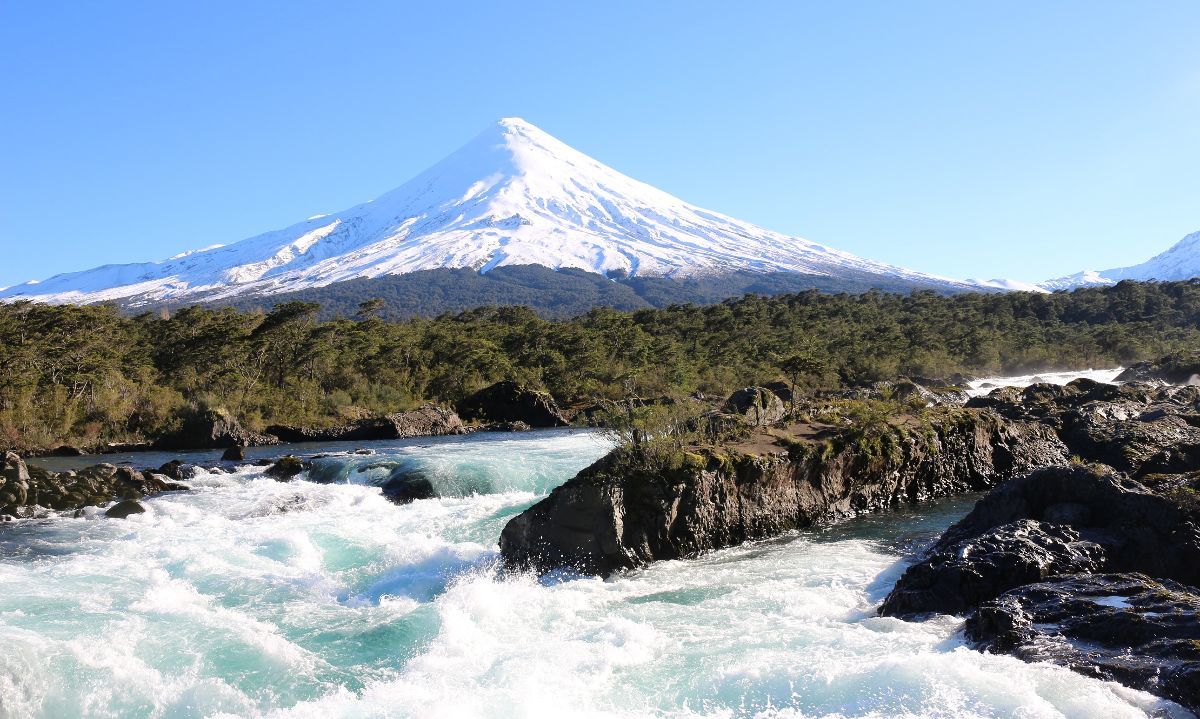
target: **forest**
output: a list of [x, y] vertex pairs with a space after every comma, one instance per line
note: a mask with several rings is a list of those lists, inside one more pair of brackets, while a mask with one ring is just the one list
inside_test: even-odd
[[322, 320], [318, 303], [288, 300], [265, 312], [197, 306], [132, 315], [114, 306], [45, 305], [21, 302], [0, 305], [0, 447], [28, 451], [69, 444], [92, 449], [107, 443], [152, 439], [172, 430], [191, 412], [212, 408], [231, 413], [250, 429], [279, 424], [329, 425], [410, 408], [425, 402], [451, 404], [489, 383], [508, 378], [552, 393], [563, 406], [579, 406], [596, 400], [701, 393], [721, 396], [740, 386], [782, 379], [807, 387], [837, 387], [902, 376], [945, 376], [958, 371], [980, 375], [1120, 365], [1200, 346], [1200, 282], [1140, 283], [1127, 281], [1114, 286], [1045, 294], [1024, 293], [939, 295], [932, 292], [832, 294], [814, 290], [773, 297], [750, 295], [707, 306], [681, 305], [630, 311], [594, 309], [570, 319], [547, 319], [527, 307], [486, 307], [437, 317], [387, 321], [385, 300], [363, 300], [353, 318]]

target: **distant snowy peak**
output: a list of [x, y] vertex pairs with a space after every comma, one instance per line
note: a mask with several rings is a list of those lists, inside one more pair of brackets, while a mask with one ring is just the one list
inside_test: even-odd
[[971, 279], [967, 280], [981, 289], [990, 289], [1002, 291], [1020, 291], [1045, 292], [1041, 285], [1020, 280], [1004, 279]]
[[345, 280], [443, 268], [470, 268], [483, 272], [502, 265], [535, 264], [552, 268], [573, 267], [600, 273], [677, 277], [745, 271], [762, 272], [784, 271], [836, 277], [870, 277], [948, 289], [970, 289], [975, 285], [892, 266], [761, 228], [698, 207], [624, 175], [579, 152], [523, 120], [511, 118], [498, 121], [466, 145], [405, 184], [371, 201], [340, 212], [315, 216], [289, 227], [224, 246], [216, 245], [159, 262], [105, 266], [0, 290], [0, 298], [26, 298], [52, 302], [151, 301], [186, 298], [213, 299], [243, 294], [270, 294], [322, 286]]
[[1200, 277], [1200, 232], [1195, 232], [1188, 235], [1167, 250], [1138, 265], [1101, 271], [1086, 270], [1072, 275], [1042, 282], [1038, 285], [1047, 290], [1071, 289], [1078, 287], [1111, 285], [1125, 279], [1140, 280], [1176, 281]]

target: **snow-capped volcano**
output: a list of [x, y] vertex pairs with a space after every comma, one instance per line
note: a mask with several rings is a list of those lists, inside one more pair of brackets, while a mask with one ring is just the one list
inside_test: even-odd
[[619, 270], [631, 275], [678, 277], [745, 270], [767, 272], [781, 271], [830, 276], [872, 277], [946, 289], [971, 289], [973, 285], [872, 261], [704, 210], [624, 175], [575, 150], [522, 119], [500, 120], [466, 145], [405, 184], [369, 202], [228, 245], [211, 247], [158, 262], [104, 266], [0, 290], [0, 297], [83, 303], [112, 300], [140, 303], [188, 298], [213, 299], [244, 294], [273, 294], [354, 279], [441, 268], [471, 268], [484, 272], [501, 265], [537, 264], [552, 268], [571, 267], [602, 273]]
[[1097, 271], [1087, 270], [1071, 275], [1040, 283], [1040, 287], [1048, 290], [1069, 289], [1077, 287], [1111, 285], [1124, 279], [1170, 281], [1183, 280], [1200, 277], [1200, 232], [1195, 232], [1188, 235], [1167, 250], [1142, 263], [1128, 267]]

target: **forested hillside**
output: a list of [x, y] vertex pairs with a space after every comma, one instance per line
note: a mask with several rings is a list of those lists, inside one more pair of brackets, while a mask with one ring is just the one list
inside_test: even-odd
[[207, 407], [225, 408], [253, 429], [271, 423], [322, 424], [408, 408], [423, 401], [452, 402], [493, 381], [509, 378], [548, 390], [568, 406], [597, 398], [701, 391], [717, 395], [750, 383], [793, 378], [806, 385], [838, 386], [905, 374], [1006, 373], [1120, 364], [1200, 346], [1200, 282], [1159, 283], [1124, 282], [1114, 287], [1044, 295], [1024, 293], [941, 296], [932, 293], [835, 295], [813, 291], [770, 298], [751, 296], [703, 307], [682, 305], [625, 312], [598, 308], [571, 320], [549, 321], [526, 307], [484, 308], [455, 315], [390, 322], [379, 318], [380, 302], [364, 302], [358, 318], [320, 322], [317, 304], [289, 301], [266, 313], [198, 307], [131, 317], [110, 306], [54, 306], [26, 303], [0, 305], [0, 445], [28, 450], [68, 442], [83, 446], [157, 436], [177, 425], [188, 412]]
[[[547, 319], [567, 319], [597, 307], [632, 310], [683, 303], [708, 304], [747, 294], [771, 296], [817, 289], [827, 292], [864, 292], [873, 288], [901, 293], [930, 288], [913, 281], [857, 273], [848, 269], [834, 276], [784, 272], [737, 272], [676, 278], [645, 276], [603, 275], [576, 268], [553, 269], [539, 265], [499, 266], [485, 273], [465, 268], [447, 268], [350, 280], [293, 292], [263, 296], [243, 296], [206, 302], [247, 311], [266, 310], [288, 300], [320, 303], [320, 319], [355, 317], [359, 303], [369, 299], [383, 299], [379, 317], [394, 320], [464, 311], [483, 306], [528, 306]], [[182, 306], [177, 303], [164, 306], [172, 310]]]

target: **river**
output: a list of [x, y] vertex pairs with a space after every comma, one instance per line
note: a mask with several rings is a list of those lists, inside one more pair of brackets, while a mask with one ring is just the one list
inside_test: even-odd
[[[718, 552], [694, 560], [665, 562], [608, 579], [507, 575], [498, 567], [496, 541], [504, 522], [606, 452], [605, 440], [585, 430], [552, 431], [369, 443], [371, 454], [353, 454], [349, 444], [304, 448], [334, 453], [312, 469], [313, 481], [276, 482], [249, 464], [232, 474], [202, 473], [188, 491], [146, 499], [147, 512], [118, 522], [93, 509], [83, 517], [18, 521], [0, 528], [0, 716], [11, 717], [717, 717], [1096, 717], [1191, 716], [1166, 701], [1060, 668], [972, 651], [960, 639], [960, 618], [942, 617], [916, 623], [875, 616], [875, 609], [916, 551], [968, 510], [974, 496], [866, 518]], [[397, 466], [420, 469], [444, 496], [397, 507], [384, 499], [375, 485]]]

